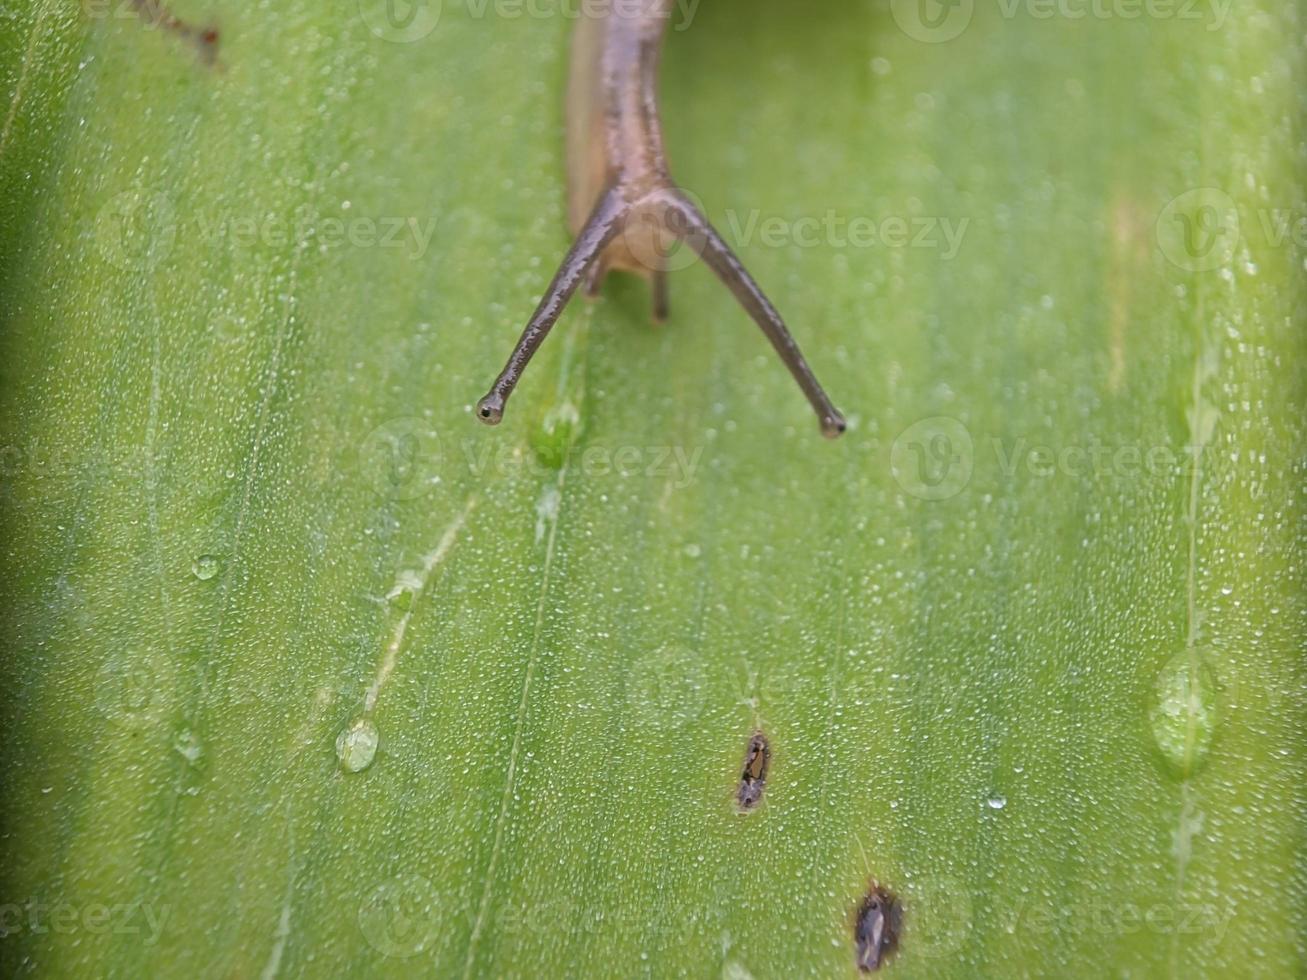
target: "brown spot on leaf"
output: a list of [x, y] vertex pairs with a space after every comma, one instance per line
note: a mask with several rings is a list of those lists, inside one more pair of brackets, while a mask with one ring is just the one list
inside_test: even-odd
[[753, 810], [761, 802], [770, 761], [770, 748], [767, 738], [761, 731], [757, 731], [749, 739], [737, 794], [737, 801], [740, 811], [745, 812]]
[[873, 972], [880, 969], [897, 948], [902, 918], [902, 909], [897, 897], [882, 886], [873, 883], [859, 910], [855, 923], [854, 932], [857, 966], [863, 972]]

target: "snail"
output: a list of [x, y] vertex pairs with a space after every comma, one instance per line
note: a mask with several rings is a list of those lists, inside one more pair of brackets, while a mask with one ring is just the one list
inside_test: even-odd
[[492, 388], [477, 404], [476, 414], [485, 424], [498, 424], [520, 376], [579, 287], [592, 297], [598, 294], [608, 270], [632, 271], [651, 281], [653, 319], [660, 322], [668, 313], [668, 257], [679, 241], [701, 257], [724, 283], [774, 346], [818, 416], [823, 434], [833, 438], [845, 431], [845, 421], [814, 375], [777, 310], [720, 235], [670, 175], [661, 131], [657, 95], [658, 56], [676, 0], [602, 0], [585, 5], [574, 35], [567, 100], [568, 213], [573, 242]]

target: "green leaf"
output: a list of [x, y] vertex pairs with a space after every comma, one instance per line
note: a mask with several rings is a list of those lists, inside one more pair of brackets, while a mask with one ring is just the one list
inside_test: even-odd
[[[873, 880], [900, 899], [904, 929], [889, 970], [908, 976], [1288, 975], [1304, 969], [1305, 377], [1304, 25], [1298, 4], [786, 3], [707, 2], [673, 24], [663, 65], [664, 116], [674, 167], [780, 308], [852, 427], [830, 444], [764, 340], [702, 266], [675, 274], [669, 323], [650, 326], [646, 285], [615, 276], [599, 303], [571, 308], [493, 431], [471, 416], [565, 249], [562, 106], [572, 5], [447, 2], [389, 22], [380, 3], [175, 4], [188, 33], [137, 4], [32, 0], [0, 13], [0, 386], [5, 785], [0, 933], [6, 972], [110, 975], [775, 976], [855, 974], [854, 920]], [[738, 814], [736, 790], [755, 729], [772, 748], [762, 804]]]

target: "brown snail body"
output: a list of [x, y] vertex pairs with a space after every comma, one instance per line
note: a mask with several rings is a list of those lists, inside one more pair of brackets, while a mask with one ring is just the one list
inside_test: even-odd
[[666, 317], [668, 258], [678, 242], [688, 246], [710, 266], [768, 337], [817, 413], [824, 434], [833, 438], [843, 432], [846, 424], [814, 376], [780, 316], [724, 240], [670, 177], [663, 142], [656, 94], [659, 53], [675, 0], [611, 0], [602, 4], [588, 4], [574, 35], [568, 96], [568, 212], [575, 239], [497, 380], [476, 407], [479, 419], [496, 425], [521, 374], [577, 289], [584, 284], [587, 294], [596, 295], [609, 269], [632, 271], [652, 281], [654, 319]]

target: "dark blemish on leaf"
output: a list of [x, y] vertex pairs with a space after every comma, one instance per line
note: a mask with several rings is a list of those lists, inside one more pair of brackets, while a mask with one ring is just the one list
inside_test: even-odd
[[138, 16], [148, 27], [159, 28], [179, 38], [195, 48], [201, 61], [210, 66], [217, 67], [217, 53], [219, 33], [215, 27], [197, 27], [179, 18], [160, 0], [131, 0], [132, 5]]
[[880, 969], [897, 948], [902, 918], [902, 909], [897, 897], [882, 886], [874, 883], [859, 909], [854, 928], [857, 964], [861, 972], [872, 972]]
[[770, 749], [767, 737], [759, 730], [753, 734], [749, 740], [737, 795], [738, 806], [741, 812], [748, 812], [754, 809], [761, 801], [770, 762]]

